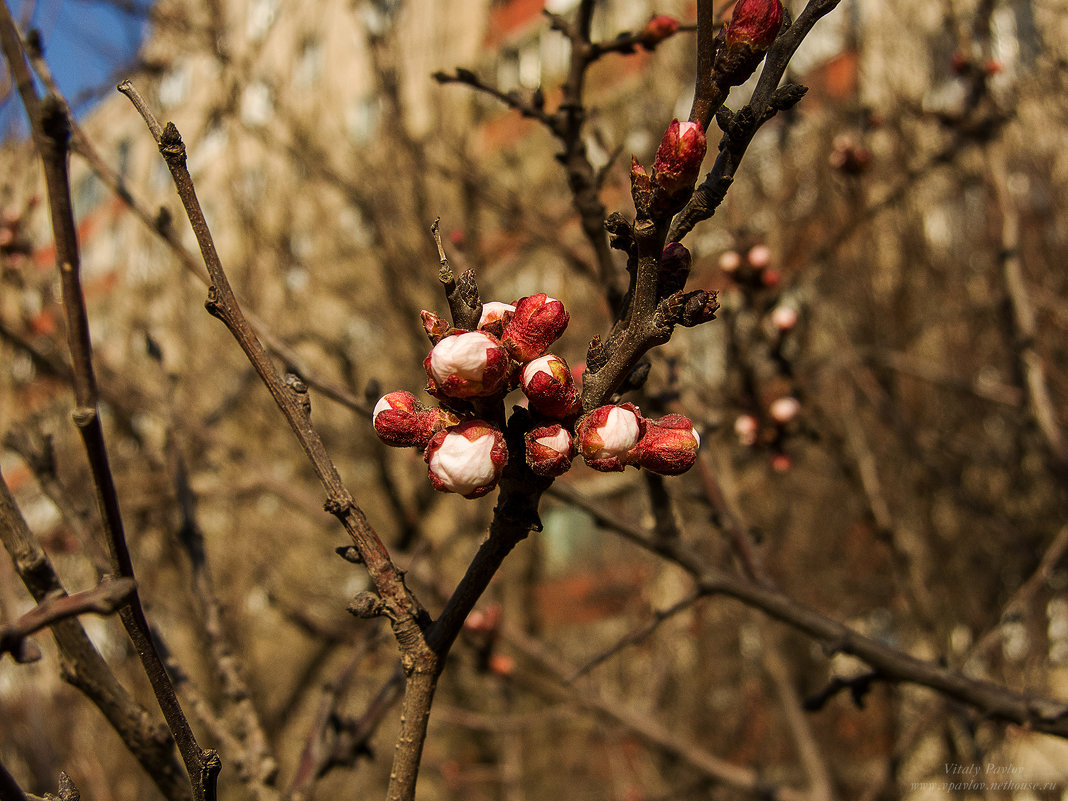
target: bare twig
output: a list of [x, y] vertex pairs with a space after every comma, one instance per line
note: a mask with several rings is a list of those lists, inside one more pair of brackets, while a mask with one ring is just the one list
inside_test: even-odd
[[129, 578], [115, 579], [105, 578], [97, 587], [70, 596], [62, 595], [47, 598], [12, 624], [0, 625], [0, 655], [9, 651], [18, 660], [23, 648], [25, 639], [34, 633], [64, 619], [90, 613], [102, 615], [112, 614], [127, 598], [136, 584]]
[[598, 522], [648, 550], [680, 566], [693, 576], [702, 592], [727, 596], [759, 610], [821, 642], [829, 652], [850, 654], [868, 663], [887, 680], [919, 684], [974, 707], [987, 717], [1026, 726], [1046, 733], [1068, 738], [1068, 703], [1034, 694], [1022, 693], [991, 682], [972, 679], [939, 664], [919, 659], [858, 632], [780, 592], [710, 566], [695, 552], [680, 543], [659, 540], [642, 529], [619, 519], [616, 515], [583, 498], [572, 489], [558, 485], [553, 491], [591, 513]]

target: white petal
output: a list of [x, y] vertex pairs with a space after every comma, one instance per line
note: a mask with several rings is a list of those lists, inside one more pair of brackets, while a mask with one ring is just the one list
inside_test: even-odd
[[479, 332], [468, 332], [443, 338], [433, 349], [431, 355], [431, 369], [436, 380], [443, 383], [451, 374], [467, 380], [476, 381], [481, 380], [486, 367], [488, 350], [496, 345], [486, 334]]
[[602, 449], [595, 454], [594, 458], [608, 458], [625, 454], [637, 443], [640, 431], [638, 421], [634, 413], [626, 409], [617, 407], [610, 410], [603, 425], [596, 430], [598, 434], [604, 443]]
[[465, 495], [491, 482], [496, 476], [496, 468], [490, 456], [496, 439], [492, 434], [486, 434], [472, 441], [460, 434], [450, 433], [445, 437], [440, 446], [431, 456], [429, 465], [437, 477], [452, 491]]
[[564, 453], [568, 452], [571, 446], [571, 437], [567, 430], [561, 428], [559, 432], [555, 435], [539, 437], [534, 442], [552, 449], [560, 453]]

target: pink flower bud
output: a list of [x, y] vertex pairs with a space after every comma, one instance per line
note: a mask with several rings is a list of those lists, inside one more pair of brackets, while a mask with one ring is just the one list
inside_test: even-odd
[[663, 138], [656, 154], [653, 169], [653, 186], [668, 198], [676, 198], [679, 194], [692, 189], [700, 174], [701, 165], [707, 149], [706, 137], [701, 124], [697, 122], [680, 122], [676, 119], [672, 121]]
[[515, 311], [514, 305], [494, 301], [483, 304], [481, 316], [476, 329], [486, 331], [498, 337], [502, 335], [504, 328], [511, 319]]
[[690, 469], [696, 461], [696, 453], [700, 443], [700, 438], [690, 420], [683, 415], [669, 414], [657, 420], [646, 420], [645, 431], [636, 448], [638, 464], [652, 472], [664, 475], [678, 475]]
[[430, 393], [436, 397], [464, 398], [493, 396], [506, 387], [510, 365], [507, 353], [496, 338], [487, 332], [458, 331], [443, 337], [434, 347], [424, 361]]
[[605, 405], [594, 410], [576, 425], [575, 436], [581, 453], [588, 466], [601, 471], [622, 471], [625, 465], [634, 462], [636, 455], [632, 452], [643, 434], [644, 422], [637, 407], [629, 403], [618, 405]]
[[794, 307], [787, 305], [779, 305], [774, 308], [770, 315], [770, 319], [773, 326], [780, 331], [784, 332], [790, 330], [796, 326], [799, 317], [798, 312]]
[[747, 254], [747, 260], [752, 267], [759, 269], [767, 267], [771, 261], [771, 249], [766, 245], [760, 244], [752, 247]]
[[793, 397], [788, 396], [778, 398], [769, 405], [769, 415], [777, 422], [781, 424], [785, 424], [793, 420], [800, 413], [801, 405], [799, 401]]
[[524, 363], [541, 355], [566, 329], [569, 319], [562, 302], [552, 298], [543, 292], [518, 300], [512, 319], [505, 328], [500, 341], [515, 360]]
[[776, 472], [783, 473], [789, 471], [792, 466], [792, 460], [790, 456], [784, 453], [777, 453], [771, 457], [771, 466]]
[[552, 354], [547, 354], [531, 361], [520, 372], [520, 386], [533, 408], [552, 418], [563, 419], [576, 416], [581, 410], [581, 403], [578, 392], [567, 364], [563, 358]]
[[724, 252], [720, 257], [718, 262], [720, 270], [724, 272], [731, 273], [735, 272], [742, 264], [742, 259], [739, 253], [732, 250]]
[[405, 391], [395, 391], [381, 398], [373, 408], [372, 423], [380, 439], [387, 444], [396, 447], [415, 447], [424, 448], [436, 432], [460, 422], [456, 416], [439, 408], [428, 409], [419, 404], [414, 395]]
[[442, 492], [455, 492], [467, 498], [476, 498], [487, 494], [496, 486], [508, 458], [508, 452], [502, 432], [490, 423], [480, 420], [470, 420], [456, 426], [437, 432], [430, 441], [424, 453], [424, 459], [428, 465], [428, 476], [434, 488]]
[[658, 15], [651, 18], [640, 33], [640, 44], [647, 49], [652, 50], [659, 43], [675, 34], [680, 26], [679, 20], [667, 15]]
[[725, 39], [728, 48], [744, 45], [754, 52], [765, 53], [776, 38], [782, 25], [783, 15], [783, 8], [779, 0], [740, 0], [733, 9], [732, 16], [725, 33]]
[[569, 432], [559, 424], [553, 424], [537, 427], [528, 432], [525, 437], [526, 449], [526, 461], [531, 470], [538, 475], [549, 477], [559, 476], [569, 469], [576, 454], [573, 438]]
[[757, 420], [753, 415], [747, 414], [742, 414], [735, 419], [734, 430], [740, 444], [747, 446], [751, 446], [756, 443], [758, 436], [759, 428], [759, 424]]

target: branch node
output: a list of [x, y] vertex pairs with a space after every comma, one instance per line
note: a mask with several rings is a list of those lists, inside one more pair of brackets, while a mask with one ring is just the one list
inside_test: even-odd
[[384, 615], [386, 612], [385, 604], [379, 596], [370, 591], [362, 591], [354, 596], [346, 608], [348, 612], [356, 617], [364, 619], [370, 619]]
[[71, 416], [74, 423], [79, 429], [84, 429], [93, 423], [97, 417], [97, 411], [94, 407], [82, 406], [78, 406], [72, 411]]

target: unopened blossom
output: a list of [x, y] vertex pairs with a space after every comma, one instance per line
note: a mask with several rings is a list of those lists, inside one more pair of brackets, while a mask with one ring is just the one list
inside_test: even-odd
[[778, 398], [769, 405], [769, 415], [777, 422], [781, 424], [785, 424], [793, 420], [800, 412], [802, 406], [796, 398], [789, 396]]
[[727, 86], [736, 86], [742, 84], [751, 76], [780, 31], [783, 19], [783, 8], [779, 0], [740, 0], [734, 7], [731, 20], [723, 33], [722, 45], [717, 52], [713, 68], [718, 82]]
[[608, 405], [597, 408], [579, 422], [575, 430], [575, 436], [578, 448], [587, 464], [592, 468], [603, 471], [622, 471], [626, 464], [633, 463], [635, 456], [633, 449], [641, 438], [644, 422], [637, 407], [629, 403], [617, 405]]
[[664, 135], [657, 151], [653, 167], [652, 183], [654, 190], [667, 210], [677, 210], [676, 206], [684, 203], [698, 178], [707, 147], [705, 132], [699, 122], [680, 122], [676, 119], [672, 121]]
[[565, 310], [562, 302], [543, 293], [539, 293], [520, 299], [516, 304], [512, 319], [505, 327], [501, 339], [502, 344], [516, 361], [523, 363], [533, 360], [544, 353], [552, 343], [558, 339], [566, 328], [569, 320], [569, 315]]
[[476, 328], [491, 333], [499, 338], [503, 332], [504, 328], [511, 319], [515, 311], [515, 305], [494, 301], [483, 304], [481, 316]]
[[797, 310], [793, 306], [787, 305], [778, 305], [772, 311], [770, 315], [770, 319], [773, 326], [780, 331], [784, 332], [793, 329], [797, 323], [799, 315]]
[[747, 260], [752, 267], [759, 269], [767, 267], [771, 261], [771, 250], [767, 245], [761, 244], [751, 247], [747, 254]]
[[534, 428], [525, 435], [526, 461], [531, 470], [538, 475], [549, 477], [559, 476], [569, 469], [576, 454], [573, 438], [569, 431], [559, 424], [555, 423]]
[[734, 424], [734, 430], [740, 444], [750, 446], [756, 443], [759, 430], [759, 424], [757, 418], [750, 414], [742, 414], [737, 417]]
[[425, 448], [434, 434], [448, 426], [457, 424], [459, 420], [456, 416], [440, 408], [426, 408], [420, 404], [412, 393], [404, 391], [396, 391], [383, 396], [375, 405], [372, 416], [372, 423], [380, 439], [387, 444], [396, 447], [413, 447]]
[[641, 467], [662, 475], [678, 475], [690, 469], [696, 461], [696, 455], [700, 442], [700, 438], [691, 420], [680, 414], [669, 414], [657, 420], [646, 420], [643, 434], [636, 447], [637, 462]]
[[430, 393], [436, 397], [467, 398], [493, 396], [506, 387], [510, 365], [508, 355], [497, 339], [489, 333], [481, 331], [459, 331], [443, 337], [434, 347], [424, 361]]
[[678, 20], [668, 15], [656, 15], [650, 19], [640, 33], [639, 38], [640, 44], [647, 49], [652, 50], [659, 43], [675, 34], [679, 30], [680, 24]]
[[753, 52], [765, 53], [776, 38], [782, 25], [783, 15], [783, 7], [779, 0], [741, 0], [733, 7], [732, 16], [725, 32], [725, 40], [728, 48], [745, 45]]
[[436, 433], [430, 441], [424, 453], [424, 459], [428, 466], [428, 475], [434, 489], [444, 492], [454, 492], [468, 498], [476, 498], [485, 495], [496, 486], [508, 458], [508, 452], [503, 435], [500, 430], [488, 422], [480, 420], [471, 420]]
[[566, 361], [561, 357], [551, 354], [546, 354], [527, 363], [520, 372], [520, 386], [532, 407], [549, 417], [561, 419], [577, 416], [582, 407], [579, 394]]
[[742, 265], [742, 258], [738, 252], [732, 250], [723, 252], [720, 257], [718, 263], [720, 269], [724, 272], [731, 273], [735, 272]]

